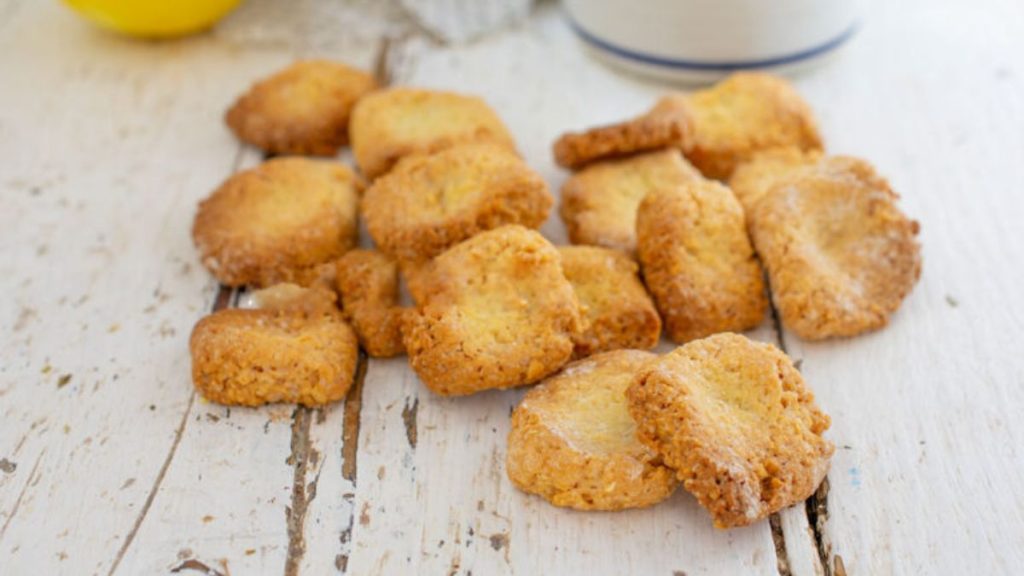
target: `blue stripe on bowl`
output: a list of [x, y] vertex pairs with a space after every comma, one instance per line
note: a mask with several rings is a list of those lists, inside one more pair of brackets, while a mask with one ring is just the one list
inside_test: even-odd
[[745, 69], [767, 68], [800, 62], [823, 54], [839, 47], [855, 34], [859, 27], [859, 22], [855, 22], [834, 38], [816, 46], [786, 55], [764, 59], [741, 61], [701, 61], [667, 58], [633, 50], [619, 46], [598, 37], [583, 28], [567, 14], [570, 25], [576, 34], [586, 43], [624, 59], [661, 67], [687, 70], [720, 71], [724, 72]]

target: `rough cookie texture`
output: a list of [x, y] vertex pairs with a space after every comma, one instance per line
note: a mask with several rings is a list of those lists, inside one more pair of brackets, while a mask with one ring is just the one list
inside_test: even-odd
[[633, 259], [621, 251], [592, 246], [567, 246], [559, 248], [564, 273], [573, 287], [582, 309], [587, 328], [577, 336], [574, 355], [580, 357], [610, 350], [629, 348], [650, 349], [657, 345], [661, 332], [661, 321], [654, 304], [638, 276], [639, 267]]
[[740, 335], [725, 333], [687, 344], [642, 367], [627, 391], [628, 409], [638, 424], [638, 439], [663, 457], [665, 464], [675, 469], [684, 486], [712, 516], [716, 527], [725, 528], [747, 525], [811, 496], [824, 477], [835, 446], [821, 435], [830, 427], [830, 418], [816, 406], [813, 395], [788, 357], [772, 345], [753, 342]]
[[618, 510], [652, 505], [669, 497], [677, 486], [673, 471], [663, 465], [655, 452], [636, 439], [636, 425], [628, 411], [624, 393], [639, 369], [656, 355], [636, 350], [617, 350], [572, 363], [528, 392], [513, 414], [506, 465], [508, 476], [516, 487], [526, 492], [538, 494], [555, 505], [585, 510]]
[[332, 156], [347, 140], [349, 118], [354, 105], [359, 98], [376, 88], [377, 84], [370, 74], [339, 63], [322, 60], [309, 60], [298, 62], [252, 86], [248, 92], [238, 99], [225, 115], [226, 123], [240, 139], [273, 154], [287, 154]]
[[743, 209], [728, 188], [715, 182], [705, 180], [691, 182], [678, 189], [662, 189], [649, 193], [640, 204], [637, 219], [638, 253], [646, 283], [653, 296], [671, 339], [682, 342], [724, 331], [740, 331], [756, 327], [764, 318], [767, 305], [761, 268], [753, 252], [747, 234]]
[[579, 306], [573, 288], [564, 276], [558, 251], [537, 232], [517, 225], [509, 225], [479, 234], [439, 255], [420, 275], [416, 310], [403, 317], [403, 336], [411, 366], [430, 389], [442, 395], [462, 395], [493, 388], [506, 388], [533, 383], [557, 370], [569, 360], [581, 325]]
[[702, 178], [699, 172], [686, 161], [679, 149], [668, 149], [619, 159], [607, 160], [589, 165], [568, 179], [561, 191], [560, 215], [567, 228], [570, 241], [575, 244], [591, 244], [622, 250], [632, 254], [636, 247], [635, 223], [638, 206], [645, 195], [653, 189], [678, 187], [690, 181]]
[[361, 171], [369, 178], [375, 178], [386, 172], [401, 158], [410, 154], [435, 152], [459, 143], [478, 142], [493, 142], [515, 152], [514, 140], [496, 113], [480, 98], [445, 92], [403, 88], [394, 88], [376, 92], [360, 100], [353, 113], [350, 132], [352, 149]]
[[736, 168], [729, 180], [729, 185], [747, 213], [750, 214], [755, 204], [773, 187], [780, 182], [798, 174], [802, 170], [815, 166], [822, 158], [821, 152], [816, 150], [806, 151], [791, 147], [773, 149], [755, 154], [750, 161], [740, 165]]
[[684, 106], [665, 106], [660, 103], [651, 110], [639, 117], [620, 123], [592, 128], [583, 132], [563, 134], [554, 144], [553, 151], [556, 162], [561, 166], [574, 170], [594, 161], [671, 147], [686, 148], [692, 136], [692, 121], [689, 109]]
[[359, 183], [356, 176], [342, 164], [293, 157], [272, 159], [255, 168], [235, 174], [200, 204], [193, 225], [192, 234], [203, 264], [221, 283], [231, 286], [248, 284], [264, 286], [283, 281], [310, 281], [315, 266], [335, 259], [356, 244]]
[[336, 285], [342, 297], [344, 315], [354, 328], [364, 349], [371, 357], [390, 357], [404, 353], [401, 334], [401, 317], [404, 310], [399, 306], [398, 267], [394, 260], [383, 253], [373, 250], [356, 249], [348, 252], [337, 263]]
[[814, 340], [837, 336], [850, 336], [885, 326], [919, 278], [921, 271], [921, 252], [917, 238], [919, 224], [905, 216], [896, 205], [898, 197], [868, 163], [850, 157], [833, 157], [780, 182], [762, 197], [751, 213], [751, 234], [756, 248], [769, 274], [772, 295], [783, 324], [803, 338]]
[[287, 307], [283, 309], [220, 310], [204, 318], [195, 326], [190, 339], [193, 384], [205, 398], [220, 404], [254, 406], [276, 402], [290, 402], [310, 406], [320, 406], [343, 398], [353, 383], [358, 354], [357, 337], [337, 312], [313, 313]]
[[677, 95], [668, 97], [661, 102], [666, 109], [676, 107], [688, 111], [692, 118], [693, 127], [690, 145], [683, 150], [689, 159], [707, 178], [728, 179], [735, 167], [751, 158], [756, 152], [772, 148], [791, 146], [803, 150], [821, 150], [822, 142], [811, 109], [787, 81], [772, 75], [761, 73], [742, 72], [734, 74], [712, 87], [689, 95]]
[[553, 200], [543, 179], [507, 148], [489, 142], [456, 146], [430, 155], [418, 154], [404, 158], [386, 175], [376, 180], [364, 195], [361, 206], [369, 232], [380, 249], [402, 261], [414, 262], [431, 258], [477, 233], [507, 224], [520, 224], [532, 228], [540, 226], [546, 219]]

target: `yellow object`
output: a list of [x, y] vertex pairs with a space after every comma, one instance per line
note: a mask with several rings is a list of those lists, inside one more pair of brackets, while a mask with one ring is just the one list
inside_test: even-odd
[[238, 6], [241, 0], [64, 0], [65, 3], [87, 18], [100, 26], [129, 35], [148, 38], [169, 38], [182, 36], [205, 30], [213, 25]]

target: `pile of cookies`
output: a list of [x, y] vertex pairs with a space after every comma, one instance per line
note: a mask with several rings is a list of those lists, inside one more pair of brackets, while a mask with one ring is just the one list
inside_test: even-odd
[[[896, 195], [864, 160], [826, 156], [809, 107], [784, 80], [763, 74], [737, 74], [709, 89], [667, 96], [638, 118], [563, 136], [553, 145], [557, 163], [575, 172], [562, 189], [560, 211], [573, 245], [555, 247], [537, 231], [555, 204], [545, 180], [525, 164], [500, 117], [479, 98], [440, 91], [379, 87], [370, 75], [335, 62], [305, 60], [253, 86], [227, 113], [226, 122], [239, 138], [266, 151], [272, 159], [228, 179], [199, 205], [192, 234], [204, 265], [224, 286], [247, 287], [246, 308], [217, 311], [197, 323], [191, 341], [193, 384], [210, 401], [252, 406], [281, 401], [316, 406], [342, 399], [353, 382], [360, 347], [373, 358], [405, 354], [421, 381], [436, 394], [457, 395], [536, 384], [513, 413], [506, 472], [516, 486], [564, 507], [609, 510], [651, 505], [668, 497], [679, 483], [698, 498], [719, 528], [746, 525], [810, 496], [827, 472], [833, 445], [822, 437], [830, 423], [789, 358], [780, 350], [737, 334], [764, 321], [771, 297], [783, 324], [805, 339], [850, 336], [884, 326], [921, 274], [917, 225], [896, 208]], [[331, 156], [349, 145], [359, 170], [310, 155]], [[663, 332], [680, 346], [662, 357], [652, 353]], [[364, 221], [375, 248], [358, 248], [358, 220]], [[402, 279], [415, 305], [403, 308], [399, 296]]]

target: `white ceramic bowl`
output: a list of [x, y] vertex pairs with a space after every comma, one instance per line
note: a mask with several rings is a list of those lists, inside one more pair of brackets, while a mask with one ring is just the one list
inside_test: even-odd
[[856, 1], [850, 0], [565, 0], [564, 4], [572, 27], [584, 44], [604, 61], [642, 74], [671, 80], [691, 82], [710, 82], [737, 70], [761, 70], [784, 72], [821, 62], [853, 35], [858, 26]]

